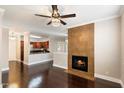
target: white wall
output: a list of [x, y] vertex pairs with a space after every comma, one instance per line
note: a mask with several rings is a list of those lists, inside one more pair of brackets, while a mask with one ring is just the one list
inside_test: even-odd
[[27, 65], [29, 64], [29, 60], [30, 48], [30, 33], [26, 31], [25, 33], [24, 31], [24, 64], [28, 64]]
[[19, 62], [21, 58], [20, 59], [21, 56], [21, 52], [20, 54], [21, 50], [20, 44], [21, 46], [20, 41], [21, 41], [20, 34], [16, 35], [16, 50], [15, 48], [16, 54], [16, 58]]
[[9, 39], [9, 60], [16, 60], [16, 39]]
[[2, 60], [2, 17], [4, 13], [4, 10], [0, 8], [0, 86], [1, 88], [1, 84], [2, 80], [1, 81], [2, 72], [1, 71], [3, 58]]
[[4, 33], [2, 33], [3, 37], [2, 39], [3, 45], [3, 51], [2, 49], [3, 53], [7, 56], [3, 56], [4, 60], [7, 60], [2, 63], [2, 68], [3, 70], [7, 68], [8, 68], [9, 62], [11, 60], [17, 60], [17, 53], [16, 49], [17, 45], [17, 39], [10, 39], [9, 36], [9, 32], [10, 30], [6, 28], [4, 28], [2, 32]]
[[[49, 47], [51, 48], [49, 48], [51, 53], [52, 53], [53, 59], [53, 64], [54, 66], [58, 66], [63, 68], [67, 68], [67, 55], [68, 57], [67, 53], [66, 44], [68, 42], [64, 41], [66, 40], [66, 37], [50, 37]], [[63, 48], [61, 49], [56, 49], [58, 48]], [[58, 47], [59, 46], [61, 47]]]
[[66, 37], [50, 37], [49, 40], [50, 40], [49, 44], [49, 48], [50, 52], [53, 52], [51, 53], [56, 52], [60, 52], [58, 51], [57, 50], [57, 43], [59, 42], [64, 44], [64, 46], [65, 44], [64, 49], [63, 48], [61, 52], [66, 52], [66, 42], [65, 41]]
[[2, 60], [3, 58], [2, 65], [2, 69], [7, 68], [8, 68], [8, 64], [9, 56], [9, 46], [8, 48], [9, 44], [9, 33], [8, 29], [3, 29], [2, 34]]
[[123, 83], [123, 88], [124, 86], [124, 13], [121, 18], [121, 79]]
[[[2, 45], [1, 47], [2, 43], [2, 30], [0, 26], [0, 85], [1, 87], [1, 83], [2, 79], [1, 81], [2, 76], [1, 78], [2, 74], [2, 70], [1, 72], [2, 68]], [[0, 21], [1, 21], [1, 20], [0, 19]]]
[[104, 75], [116, 78], [118, 78], [119, 80], [120, 76], [120, 69], [121, 65], [120, 62], [121, 44], [120, 39], [121, 35], [120, 24], [121, 26], [120, 19], [121, 18], [114, 18], [116, 19], [105, 20], [107, 21], [96, 22], [95, 25], [95, 73], [102, 75]]
[[54, 52], [53, 55], [53, 62], [54, 64], [52, 65], [56, 66], [66, 69], [67, 69], [68, 65], [68, 56], [67, 52]]

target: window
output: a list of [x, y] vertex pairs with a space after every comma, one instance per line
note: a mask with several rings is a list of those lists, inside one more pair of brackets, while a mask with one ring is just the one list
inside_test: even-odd
[[58, 42], [57, 42], [56, 46], [57, 44], [57, 52], [65, 52], [65, 42], [60, 41]]

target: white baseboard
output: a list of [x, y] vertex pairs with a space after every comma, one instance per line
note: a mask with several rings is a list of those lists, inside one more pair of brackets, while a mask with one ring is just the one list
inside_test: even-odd
[[52, 65], [60, 68], [67, 69], [67, 67], [62, 66], [54, 64]]
[[123, 89], [124, 87], [124, 82], [123, 84], [122, 79], [120, 83], [122, 87]]
[[120, 83], [120, 85], [122, 81], [120, 79], [108, 76], [104, 75], [102, 75], [95, 73], [95, 77], [96, 77], [110, 81], [117, 83]]
[[[96, 77], [110, 81], [118, 83], [120, 83], [122, 86], [121, 81], [122, 80], [108, 76], [97, 74], [95, 72], [95, 77]], [[54, 64], [52, 65], [60, 68], [67, 69], [67, 67], [62, 66]]]
[[[102, 75], [95, 73], [95, 77], [96, 77], [106, 80], [110, 81], [121, 84], [121, 87], [124, 88], [124, 83], [122, 82], [123, 81], [117, 78], [111, 77], [110, 76]], [[54, 64], [52, 65], [60, 68], [67, 69], [67, 67], [65, 67], [58, 65]]]
[[0, 82], [0, 88], [2, 88], [2, 84]]

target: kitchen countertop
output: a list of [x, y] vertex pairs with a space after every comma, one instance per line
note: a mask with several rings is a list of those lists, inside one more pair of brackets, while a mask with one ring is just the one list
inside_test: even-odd
[[31, 53], [30, 54], [30, 55], [35, 54], [47, 54], [51, 52], [33, 52]]

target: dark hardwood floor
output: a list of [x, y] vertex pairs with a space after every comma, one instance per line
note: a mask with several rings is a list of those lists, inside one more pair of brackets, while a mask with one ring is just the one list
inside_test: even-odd
[[2, 79], [3, 87], [9, 87], [26, 88], [59, 88], [119, 88], [121, 87], [120, 84], [108, 81], [102, 79], [96, 78], [95, 81], [92, 81], [82, 78], [66, 73], [65, 70], [57, 67], [52, 67], [52, 62], [47, 62], [40, 64], [29, 66], [22, 64], [24, 63], [16, 62], [9, 62], [9, 71], [4, 71], [2, 75]]

